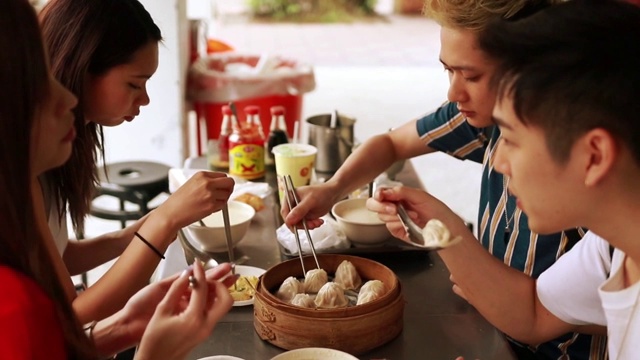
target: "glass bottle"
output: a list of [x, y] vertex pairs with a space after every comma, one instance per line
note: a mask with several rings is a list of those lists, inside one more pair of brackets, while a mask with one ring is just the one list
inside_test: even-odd
[[222, 115], [223, 113], [222, 123], [218, 140], [218, 154], [219, 158], [218, 160], [217, 167], [224, 168], [228, 168], [229, 164], [229, 137], [232, 131], [232, 118], [235, 118], [231, 109], [227, 104], [222, 107]]
[[232, 123], [232, 132], [229, 137], [229, 174], [250, 180], [264, 177], [265, 170], [264, 157], [264, 136], [262, 133], [259, 116], [259, 108], [257, 114], [250, 108], [248, 113], [246, 108], [244, 113], [247, 113], [247, 118], [242, 127], [234, 116], [231, 117]]
[[285, 108], [282, 106], [274, 106], [270, 108], [271, 118], [270, 130], [265, 147], [266, 157], [265, 159], [266, 165], [274, 165], [274, 157], [272, 150], [275, 146], [289, 142], [285, 119]]
[[251, 105], [253, 106], [247, 106], [244, 110], [247, 117], [246, 125], [247, 127], [247, 131], [256, 133], [254, 135], [264, 138], [264, 133], [260, 116], [260, 107]]

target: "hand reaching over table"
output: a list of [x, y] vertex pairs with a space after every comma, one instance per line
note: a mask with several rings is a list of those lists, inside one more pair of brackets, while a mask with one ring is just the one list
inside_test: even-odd
[[[181, 274], [177, 274], [147, 286], [131, 297], [122, 310], [97, 324], [92, 334], [93, 339], [101, 354], [110, 355], [140, 343], [140, 349], [147, 348], [144, 353], [139, 350], [138, 354], [156, 354], [145, 358], [153, 358], [174, 359], [185, 350], [189, 351], [209, 334], [219, 319], [227, 313], [233, 302], [227, 288], [232, 285], [236, 277], [230, 276], [231, 266], [227, 262], [205, 272], [200, 263], [196, 262]], [[159, 350], [172, 345], [174, 350]], [[180, 346], [175, 345], [174, 341], [179, 342]]]
[[207, 281], [202, 265], [196, 261], [192, 272], [188, 271], [183, 272], [172, 284], [163, 300], [159, 303], [143, 335], [138, 351], [141, 359], [182, 359], [197, 345], [208, 337], [216, 324], [232, 307], [233, 302], [226, 285], [219, 281]]
[[298, 205], [293, 209], [289, 209], [285, 200], [281, 210], [281, 214], [287, 225], [290, 228], [295, 225], [301, 225], [302, 219], [305, 218], [309, 229], [314, 229], [319, 227], [325, 222], [320, 218], [327, 214], [338, 199], [335, 198], [337, 192], [325, 183], [325, 184], [302, 186], [296, 189], [299, 200]]
[[226, 204], [234, 188], [235, 183], [234, 179], [221, 172], [201, 171], [193, 175], [181, 186], [154, 212], [154, 216], [163, 216], [163, 219], [172, 224], [176, 231], [179, 228], [187, 226], [221, 209], [224, 204]]
[[[455, 230], [466, 227], [463, 221], [448, 207], [436, 198], [421, 190], [403, 186], [398, 186], [391, 188], [380, 188], [367, 202], [367, 208], [371, 211], [378, 213], [378, 217], [385, 222], [388, 229], [392, 235], [407, 242], [411, 243], [405, 226], [398, 217], [398, 205], [402, 204], [412, 221], [424, 230], [423, 234], [429, 242], [437, 243], [442, 242], [442, 247], [452, 245], [459, 240]], [[425, 224], [430, 224], [425, 230]]]

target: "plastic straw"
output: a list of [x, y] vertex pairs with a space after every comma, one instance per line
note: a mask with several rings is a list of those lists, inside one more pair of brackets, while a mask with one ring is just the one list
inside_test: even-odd
[[330, 128], [335, 129], [337, 125], [338, 114], [337, 110], [333, 110], [335, 111], [331, 114], [330, 121]]
[[236, 106], [234, 102], [229, 102], [229, 106], [232, 111], [233, 116], [235, 117], [238, 122], [240, 122], [240, 118], [238, 116]]
[[299, 143], [300, 141], [300, 121], [296, 121], [294, 122], [293, 137], [292, 142], [295, 143]]

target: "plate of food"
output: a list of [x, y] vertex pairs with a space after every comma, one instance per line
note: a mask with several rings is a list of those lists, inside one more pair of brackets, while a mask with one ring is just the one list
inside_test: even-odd
[[273, 357], [271, 360], [297, 360], [301, 359], [310, 360], [323, 360], [327, 359], [342, 360], [357, 360], [359, 359], [345, 352], [333, 349], [327, 348], [301, 348], [299, 349], [291, 350]]
[[254, 302], [255, 289], [256, 289], [259, 277], [267, 271], [261, 268], [251, 266], [237, 265], [235, 268], [236, 275], [240, 275], [234, 286], [229, 287], [230, 293], [234, 300], [233, 306], [243, 306], [252, 305]]

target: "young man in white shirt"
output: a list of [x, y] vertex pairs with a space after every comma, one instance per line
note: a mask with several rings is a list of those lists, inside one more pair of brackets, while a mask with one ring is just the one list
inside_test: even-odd
[[[609, 338], [609, 355], [611, 359], [637, 359], [635, 344], [640, 340], [640, 244], [637, 233], [637, 221], [640, 217], [640, 122], [636, 117], [640, 110], [638, 95], [640, 80], [640, 10], [637, 6], [614, 0], [588, 1], [575, 0], [551, 7], [521, 21], [495, 23], [480, 35], [480, 48], [500, 62], [494, 76], [498, 97], [493, 117], [501, 131], [501, 141], [494, 155], [494, 170], [508, 177], [508, 189], [517, 199], [517, 207], [527, 214], [529, 227], [535, 232], [548, 233], [582, 225], [593, 231], [538, 278], [525, 281], [513, 271], [505, 271], [495, 259], [485, 256], [470, 269], [464, 257], [477, 244], [464, 227], [464, 223], [441, 202], [421, 191], [401, 187], [382, 190], [368, 204], [370, 209], [378, 212], [393, 233], [402, 237], [404, 232], [396, 217], [396, 204], [402, 202], [420, 225], [433, 217], [442, 220], [453, 234], [464, 237], [460, 244], [439, 252], [453, 275], [455, 291], [469, 300], [490, 322], [509, 335], [526, 343], [539, 343], [569, 331], [591, 331], [590, 325], [607, 325]], [[602, 273], [610, 273], [609, 279], [602, 283]], [[609, 244], [615, 248], [612, 254]]]

